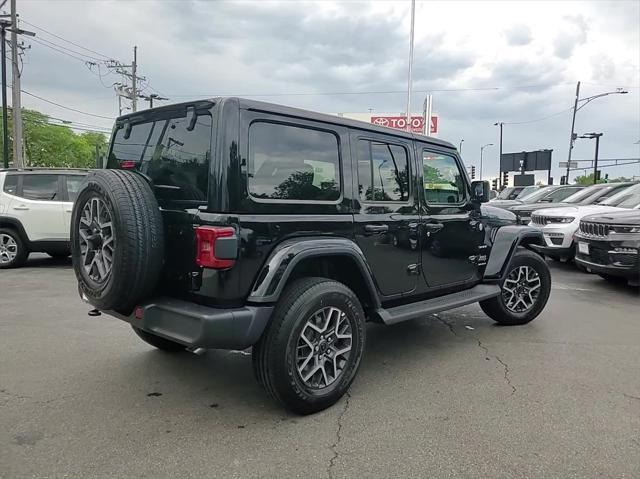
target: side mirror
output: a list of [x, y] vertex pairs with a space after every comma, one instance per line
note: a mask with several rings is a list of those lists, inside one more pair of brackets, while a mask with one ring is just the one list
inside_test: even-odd
[[489, 181], [482, 181], [478, 180], [471, 182], [471, 200], [475, 202], [482, 203], [488, 202], [490, 198], [490, 185]]

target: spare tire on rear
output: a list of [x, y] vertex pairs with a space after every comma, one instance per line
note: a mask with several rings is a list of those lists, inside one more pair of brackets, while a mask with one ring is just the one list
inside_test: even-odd
[[71, 250], [74, 269], [80, 288], [92, 305], [101, 310], [114, 310], [123, 314], [130, 314], [135, 305], [151, 295], [158, 281], [163, 265], [164, 251], [162, 218], [157, 201], [149, 184], [144, 177], [131, 171], [113, 170], [97, 170], [89, 174], [84, 188], [77, 197], [73, 208], [71, 226]]

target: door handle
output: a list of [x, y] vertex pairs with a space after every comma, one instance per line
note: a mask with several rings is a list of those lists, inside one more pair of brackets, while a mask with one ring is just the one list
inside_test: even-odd
[[20, 205], [18, 206], [14, 206], [13, 209], [16, 210], [29, 210], [29, 207], [25, 205]]
[[369, 224], [365, 226], [365, 231], [371, 233], [380, 233], [387, 232], [389, 228], [388, 229], [388, 225], [377, 225]]
[[444, 224], [440, 223], [426, 223], [425, 226], [426, 231], [428, 231], [434, 233], [439, 231], [444, 228]]

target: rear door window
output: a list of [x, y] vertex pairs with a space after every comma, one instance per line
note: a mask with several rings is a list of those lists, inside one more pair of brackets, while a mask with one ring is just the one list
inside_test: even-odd
[[209, 167], [211, 153], [212, 119], [210, 113], [198, 114], [194, 122], [189, 115], [135, 124], [131, 125], [129, 135], [124, 126], [115, 132], [108, 164], [109, 168], [135, 169], [148, 176], [153, 182], [158, 199], [168, 201], [190, 204], [206, 204], [208, 189]]
[[262, 121], [252, 123], [249, 129], [248, 188], [251, 195], [254, 199], [269, 200], [300, 201], [338, 201], [341, 194], [340, 170], [338, 137], [332, 132], [310, 128]]
[[61, 201], [59, 194], [59, 175], [37, 174], [31, 175], [24, 175], [22, 185], [22, 192], [21, 196], [26, 199], [45, 201]]
[[387, 143], [382, 141], [361, 139], [357, 144], [358, 177], [359, 181], [358, 187], [361, 200], [371, 202], [407, 202], [409, 198], [409, 175], [407, 150], [403, 146]]

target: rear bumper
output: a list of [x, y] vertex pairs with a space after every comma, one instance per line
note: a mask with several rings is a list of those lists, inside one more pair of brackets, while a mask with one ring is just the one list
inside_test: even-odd
[[257, 342], [269, 321], [273, 308], [272, 306], [248, 306], [232, 309], [215, 308], [169, 298], [157, 298], [137, 307], [135, 312], [127, 317], [110, 310], [104, 312], [128, 322], [135, 327], [193, 348], [244, 350]]

